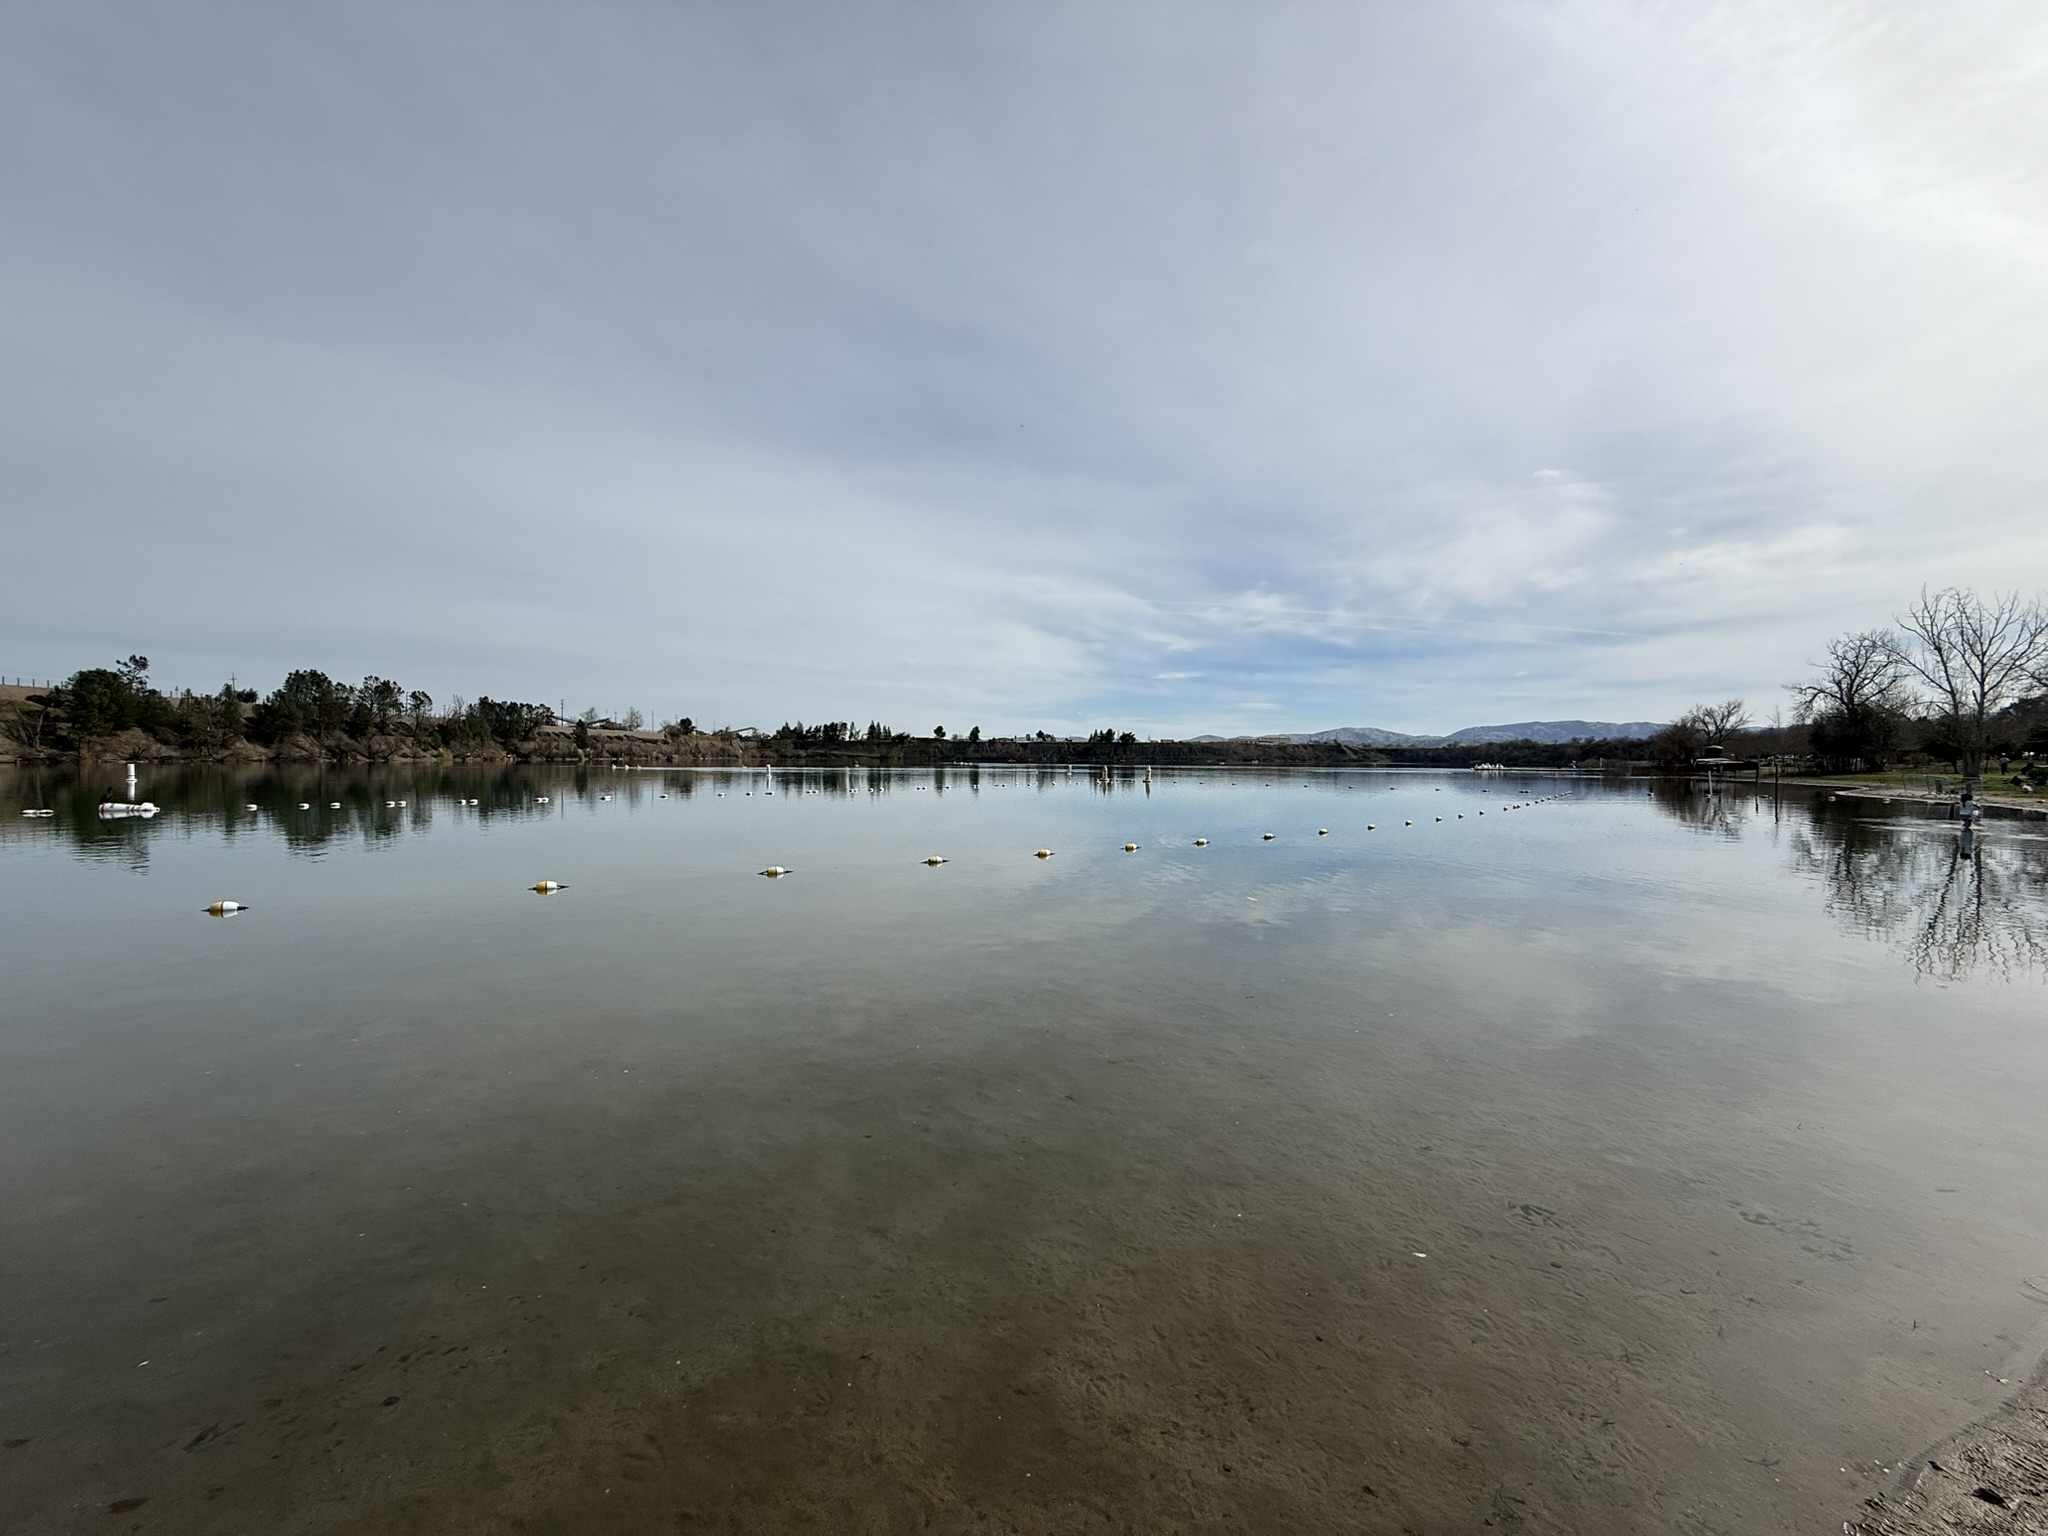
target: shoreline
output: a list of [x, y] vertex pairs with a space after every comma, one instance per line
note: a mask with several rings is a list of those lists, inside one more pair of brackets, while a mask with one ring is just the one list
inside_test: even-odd
[[1930, 1445], [1899, 1467], [1888, 1486], [1864, 1500], [1865, 1513], [1843, 1523], [1844, 1536], [1952, 1536], [1956, 1532], [2013, 1533], [2048, 1531], [2048, 1348], [2037, 1334], [2035, 1363], [2024, 1384], [1996, 1409]]
[[[1959, 802], [1954, 795], [1894, 786], [1858, 784], [1822, 778], [1799, 777], [1782, 780], [1783, 784], [1809, 790], [1826, 790], [1831, 797], [1845, 797], [1888, 804], [1897, 802], [1924, 807], [1953, 807]], [[1975, 800], [1987, 816], [2034, 820], [2048, 819], [2048, 806], [2039, 798], [2002, 790], [1984, 790], [1979, 788]]]

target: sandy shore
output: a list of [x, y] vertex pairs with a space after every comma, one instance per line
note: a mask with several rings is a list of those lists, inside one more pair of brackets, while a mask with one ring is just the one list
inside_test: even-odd
[[1940, 1443], [1901, 1468], [1892, 1486], [1866, 1500], [1866, 1513], [1843, 1525], [1848, 1536], [1945, 1536], [1958, 1532], [2003, 1536], [2048, 1532], [2048, 1362], [2043, 1362], [2023, 1391], [1997, 1413]]

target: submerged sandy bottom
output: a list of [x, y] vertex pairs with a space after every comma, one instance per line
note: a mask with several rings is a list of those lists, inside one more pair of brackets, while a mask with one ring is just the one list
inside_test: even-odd
[[[911, 1017], [837, 1017], [766, 1052], [740, 1039], [579, 1064], [545, 1116], [508, 1115], [504, 1080], [430, 1072], [416, 1095], [360, 1124], [276, 1125], [270, 1154], [131, 1174], [125, 1220], [68, 1229], [61, 1213], [11, 1244], [10, 1292], [42, 1321], [95, 1319], [60, 1339], [11, 1346], [5, 1510], [10, 1528], [325, 1531], [1345, 1529], [1747, 1532], [1831, 1528], [1935, 1429], [2008, 1391], [1984, 1374], [2028, 1347], [1936, 1250], [1981, 1241], [1964, 1220], [1890, 1222], [1872, 1186], [1941, 1171], [1856, 1168], [1855, 1134], [1801, 1128], [1788, 1064], [1780, 1101], [1673, 1056], [1568, 1040], [1525, 1051], [1442, 1020], [1284, 1007], [1272, 999], [1161, 998], [1113, 1023], [1045, 985], [1043, 1023], [990, 1038], [943, 1005]], [[59, 1296], [37, 1274], [98, 1277]]]

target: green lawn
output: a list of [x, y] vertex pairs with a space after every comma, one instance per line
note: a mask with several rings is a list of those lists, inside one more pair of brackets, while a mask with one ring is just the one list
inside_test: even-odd
[[[1872, 773], [1800, 776], [1797, 782], [1851, 787], [1892, 789], [1904, 792], [1937, 793], [1956, 793], [1962, 786], [1961, 774], [1953, 772], [1941, 772], [1917, 769], [1896, 769]], [[1997, 773], [1995, 763], [1988, 766], [1980, 784], [1986, 792], [2019, 793], [2019, 784], [2014, 781], [2015, 776]]]

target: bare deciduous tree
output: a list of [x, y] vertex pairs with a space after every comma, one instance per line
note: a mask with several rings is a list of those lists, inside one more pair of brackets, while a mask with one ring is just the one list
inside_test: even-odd
[[1927, 689], [1940, 719], [1960, 752], [1963, 776], [1968, 783], [1980, 778], [1992, 717], [2025, 695], [2048, 664], [2048, 611], [2039, 600], [2023, 601], [2017, 592], [1986, 599], [1973, 592], [1950, 587], [1931, 594], [1924, 589], [1919, 600], [1896, 620], [1898, 630], [1891, 642], [1901, 666]]
[[1708, 747], [1725, 744], [1726, 738], [1746, 727], [1750, 718], [1742, 700], [1732, 699], [1716, 705], [1696, 705], [1650, 739], [1649, 747], [1650, 757], [1666, 770], [1688, 769]]
[[21, 745], [33, 751], [40, 751], [42, 734], [51, 712], [49, 694], [45, 693], [28, 695], [14, 703], [4, 716], [4, 727], [7, 735]]
[[1719, 704], [1697, 706], [1691, 713], [1706, 743], [1710, 745], [1723, 744], [1727, 738], [1746, 728], [1751, 718], [1743, 701], [1739, 699], [1730, 699]]
[[1902, 723], [1916, 705], [1894, 636], [1882, 629], [1842, 635], [1829, 643], [1825, 660], [1816, 664], [1819, 675], [1808, 683], [1787, 685], [1794, 698], [1795, 719], [1813, 728], [1811, 739], [1817, 755], [1847, 764], [1868, 763], [1881, 768], [1896, 748]]
[[1787, 685], [1794, 699], [1795, 719], [1806, 722], [1821, 714], [1878, 708], [1909, 709], [1913, 701], [1907, 683], [1907, 669], [1892, 635], [1879, 629], [1843, 635], [1829, 643], [1825, 660], [1814, 664], [1820, 675], [1809, 683]]

